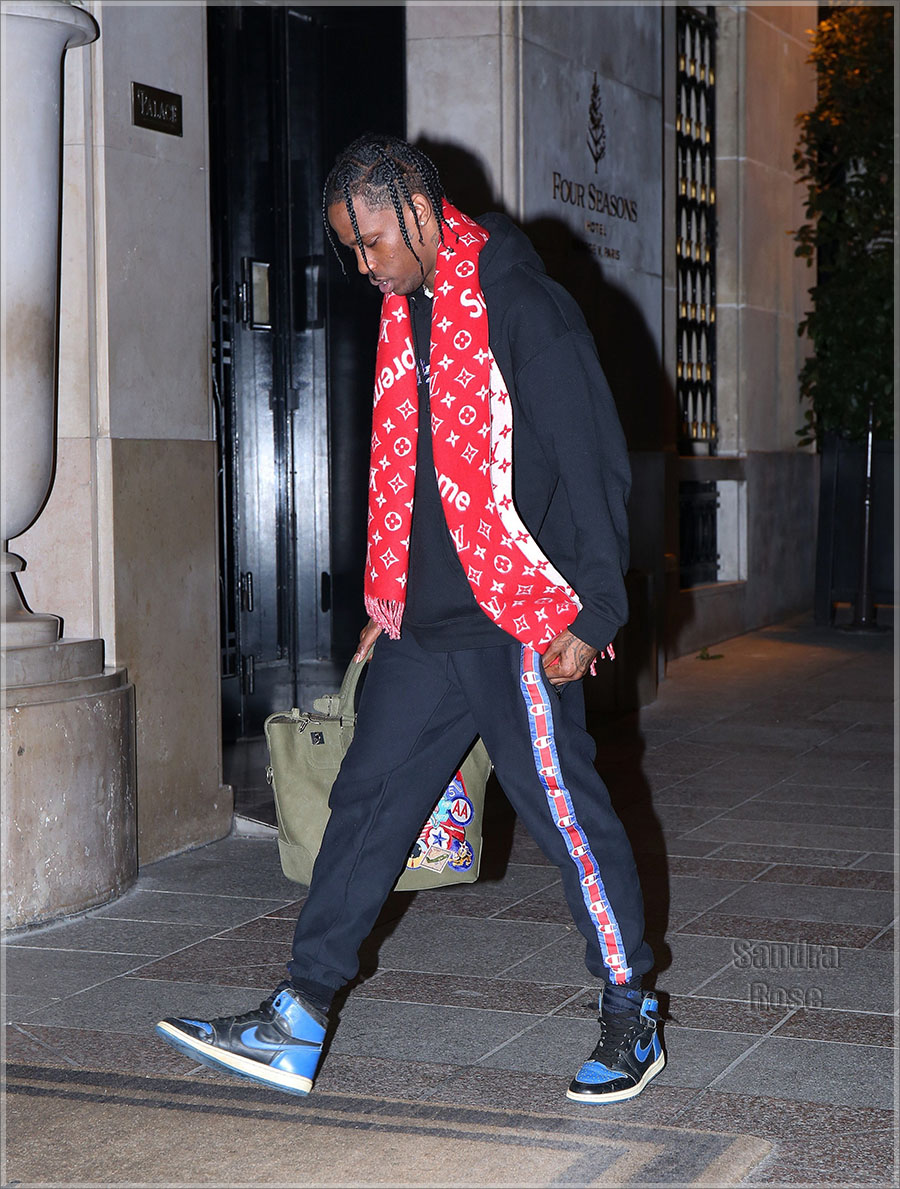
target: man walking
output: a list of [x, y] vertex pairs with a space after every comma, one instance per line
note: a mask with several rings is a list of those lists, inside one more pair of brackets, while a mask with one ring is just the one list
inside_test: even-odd
[[358, 955], [424, 821], [477, 734], [483, 738], [500, 783], [521, 821], [559, 870], [569, 909], [586, 942], [586, 966], [600, 986], [600, 1039], [568, 1087], [567, 1096], [581, 1102], [611, 1103], [635, 1096], [663, 1066], [655, 996], [640, 986], [653, 961], [644, 936], [642, 897], [630, 845], [593, 764], [596, 746], [585, 728], [582, 679], [598, 657], [613, 656], [611, 642], [628, 616], [623, 576], [628, 552], [626, 506], [631, 479], [624, 438], [590, 333], [572, 296], [549, 278], [528, 239], [503, 215], [485, 215], [477, 223], [447, 202], [434, 163], [405, 140], [367, 134], [342, 152], [326, 181], [323, 204], [330, 236], [353, 253], [359, 272], [384, 294], [375, 379], [365, 592], [369, 622], [361, 633], [357, 664], [375, 647], [360, 701], [356, 732], [330, 796], [331, 814], [295, 933], [287, 978], [258, 1010], [214, 1020], [166, 1019], [156, 1027], [163, 1039], [200, 1062], [287, 1092], [305, 1094], [313, 1085], [334, 993], [358, 973]]

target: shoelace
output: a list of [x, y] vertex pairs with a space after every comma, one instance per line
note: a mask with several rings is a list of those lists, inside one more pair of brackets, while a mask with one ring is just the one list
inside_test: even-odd
[[631, 1012], [611, 1013], [600, 1017], [601, 1037], [589, 1059], [611, 1068], [623, 1056], [643, 1026], [641, 1016]]
[[273, 1005], [275, 1000], [280, 992], [277, 988], [258, 1008], [242, 1014], [229, 1017], [222, 1017], [210, 1021], [211, 1025], [221, 1030], [236, 1024], [257, 1022], [261, 1013], [267, 1014], [270, 1018], [274, 1018]]

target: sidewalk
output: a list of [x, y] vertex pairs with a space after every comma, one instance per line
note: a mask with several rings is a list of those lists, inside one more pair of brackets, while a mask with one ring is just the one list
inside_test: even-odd
[[71, 921], [7, 939], [5, 1184], [393, 1186], [843, 1184], [895, 1183], [894, 781], [893, 632], [871, 637], [815, 628], [805, 619], [743, 636], [671, 664], [654, 705], [597, 727], [597, 760], [638, 852], [669, 1064], [638, 1099], [595, 1109], [564, 1098], [567, 1082], [596, 1042], [595, 998], [555, 875], [491, 784], [482, 879], [475, 885], [391, 898], [363, 953], [363, 975], [347, 995], [313, 1094], [305, 1100], [258, 1089], [192, 1065], [155, 1038], [152, 1027], [162, 1015], [214, 1016], [252, 1008], [281, 980], [303, 888], [282, 878], [274, 839], [237, 836], [144, 868], [136, 888], [111, 905]]

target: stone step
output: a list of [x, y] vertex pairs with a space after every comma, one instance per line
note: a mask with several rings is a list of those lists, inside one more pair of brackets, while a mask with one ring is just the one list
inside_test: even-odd
[[64, 680], [5, 688], [0, 694], [0, 707], [12, 709], [20, 707], [79, 699], [84, 700], [127, 684], [127, 670], [123, 668], [106, 668], [102, 673], [81, 677], [75, 677]]
[[4, 687], [14, 687], [39, 685], [104, 674], [104, 641], [100, 639], [62, 639], [53, 643], [1, 649], [0, 654]]

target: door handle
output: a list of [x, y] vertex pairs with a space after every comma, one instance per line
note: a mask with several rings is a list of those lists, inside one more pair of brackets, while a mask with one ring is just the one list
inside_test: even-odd
[[253, 329], [272, 330], [272, 315], [270, 295], [270, 264], [247, 257], [242, 257], [242, 275], [237, 294], [242, 323]]
[[297, 295], [296, 311], [298, 332], [321, 328], [324, 324], [322, 305], [322, 277], [325, 257], [319, 255], [302, 258], [298, 265], [297, 274], [302, 286], [302, 292]]

